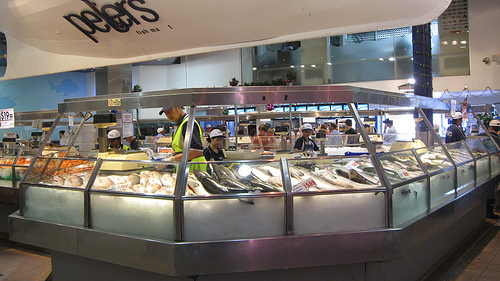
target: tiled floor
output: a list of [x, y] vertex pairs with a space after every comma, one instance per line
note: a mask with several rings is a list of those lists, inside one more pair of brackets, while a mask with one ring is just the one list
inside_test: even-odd
[[[487, 219], [487, 223], [481, 232], [479, 233], [461, 248], [457, 250], [457, 254], [449, 258], [440, 269], [426, 279], [428, 281], [492, 281], [496, 280], [500, 281], [500, 221]], [[51, 281], [51, 263], [49, 254], [45, 251], [28, 246], [9, 241], [5, 235], [0, 236], [0, 281]]]
[[51, 261], [49, 255], [39, 249], [18, 244], [10, 241], [4, 235], [0, 237], [0, 281], [45, 281], [50, 276], [51, 270]]

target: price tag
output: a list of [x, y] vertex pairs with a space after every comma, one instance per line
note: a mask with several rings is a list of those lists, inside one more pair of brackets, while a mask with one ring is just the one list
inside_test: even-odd
[[359, 167], [359, 163], [357, 163], [357, 162], [353, 160], [351, 161], [347, 164], [346, 163], [345, 168], [350, 169], [357, 169], [355, 168]]
[[68, 126], [74, 126], [74, 117], [73, 115], [69, 115], [68, 118]]
[[113, 99], [108, 99], [108, 106], [110, 107], [121, 106], [121, 98], [117, 98]]
[[0, 109], [0, 128], [4, 129], [7, 128], [11, 128], [15, 127], [14, 118], [14, 108], [8, 108], [6, 109]]
[[401, 169], [396, 171], [398, 175], [402, 178], [406, 178], [410, 176], [409, 175], [408, 171], [404, 169]]
[[317, 186], [316, 182], [311, 178], [309, 178], [296, 184], [292, 187], [292, 191], [295, 192], [299, 192], [308, 191], [309, 189]]
[[126, 183], [115, 185], [115, 190], [125, 190], [129, 188], [131, 184], [128, 182]]

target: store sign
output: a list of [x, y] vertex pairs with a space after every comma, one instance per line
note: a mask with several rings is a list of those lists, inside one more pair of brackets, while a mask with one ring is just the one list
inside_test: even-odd
[[[113, 4], [106, 4], [99, 8], [96, 3], [86, 0], [81, 0], [91, 8], [91, 10], [83, 10], [78, 14], [70, 14], [63, 16], [65, 19], [97, 44], [99, 42], [94, 35], [98, 32], [108, 33], [113, 29], [121, 33], [125, 33], [130, 31], [130, 29], [134, 24], [139, 25], [141, 24], [141, 20], [147, 22], [155, 22], [159, 20], [159, 15], [153, 10], [142, 6], [147, 3], [143, 0], [122, 0]], [[134, 31], [141, 34], [161, 31], [157, 28]], [[133, 15], [130, 11], [142, 12], [139, 17]]]
[[12, 128], [15, 127], [14, 118], [14, 108], [9, 108], [5, 109], [1, 109], [0, 112], [0, 129]]
[[117, 106], [121, 106], [121, 98], [116, 98], [114, 99], [108, 99], [108, 106], [111, 107]]

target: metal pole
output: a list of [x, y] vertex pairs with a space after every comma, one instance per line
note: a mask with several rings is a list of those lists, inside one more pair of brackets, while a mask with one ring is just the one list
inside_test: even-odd
[[[235, 124], [234, 129], [235, 127], [235, 145], [237, 151], [238, 145], [238, 138], [239, 122], [239, 116], [237, 111], [237, 107], [236, 105], [234, 106], [235, 110], [235, 116], [234, 120]], [[228, 141], [229, 143], [229, 140]]]
[[376, 153], [376, 150], [374, 146], [371, 142], [358, 113], [357, 109], [355, 107], [354, 103], [348, 103], [350, 110], [352, 115], [356, 121], [357, 126], [361, 134], [366, 145], [368, 151], [372, 158], [374, 162], [374, 167], [379, 177], [381, 184], [387, 188], [386, 193], [386, 227], [392, 227], [393, 223], [392, 193], [392, 187], [383, 170], [381, 162]]
[[182, 242], [184, 239], [184, 208], [182, 199], [185, 193], [189, 171], [188, 166], [188, 162], [189, 152], [191, 144], [194, 124], [195, 116], [195, 106], [190, 106], [188, 116], [187, 126], [186, 131], [186, 135], [184, 136], [184, 140], [182, 157], [177, 170], [177, 174], [174, 197], [174, 209], [175, 241], [178, 242]]
[[79, 125], [77, 130], [71, 139], [68, 145], [67, 151], [68, 153], [64, 156], [67, 157], [71, 148], [74, 144], [79, 134], [82, 129], [85, 122], [91, 115], [91, 113], [90, 112], [86, 112], [82, 119], [82, 120]]
[[282, 181], [284, 189], [286, 193], [285, 202], [285, 227], [286, 235], [294, 235], [294, 218], [293, 197], [291, 184], [290, 175], [286, 159], [284, 156], [280, 160], [280, 168], [282, 175]]
[[293, 127], [292, 118], [292, 105], [290, 102], [289, 107], [289, 133], [288, 131], [290, 146], [290, 152], [293, 152], [294, 144], [291, 142], [293, 142], [292, 135], [292, 125]]

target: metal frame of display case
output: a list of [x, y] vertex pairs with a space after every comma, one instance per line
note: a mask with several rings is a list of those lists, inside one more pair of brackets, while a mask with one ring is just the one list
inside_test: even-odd
[[[154, 241], [97, 231], [90, 229], [59, 225], [44, 221], [24, 219], [21, 214], [11, 216], [14, 240], [27, 242], [52, 249], [57, 253], [65, 253], [153, 272], [177, 276], [184, 275], [210, 274], [287, 268], [312, 267], [335, 264], [370, 262], [401, 258], [407, 250], [413, 251], [425, 241], [430, 241], [433, 234], [424, 229], [415, 232], [410, 229], [392, 227], [392, 190], [414, 181], [413, 179], [392, 185], [383, 171], [383, 167], [363, 126], [359, 126], [382, 187], [360, 192], [385, 192], [386, 229], [372, 231], [294, 236], [293, 192], [291, 188], [287, 162], [283, 157], [279, 162], [285, 191], [285, 232], [283, 237], [230, 241], [216, 241], [184, 242], [184, 200], [191, 200], [184, 197], [188, 175], [188, 155], [184, 153], [179, 163], [174, 195], [175, 240], [171, 242]], [[234, 87], [172, 90], [143, 93], [112, 95], [87, 98], [69, 99], [59, 105], [59, 114], [82, 111], [158, 107], [162, 105], [182, 106], [189, 105], [187, 131], [192, 133], [197, 105], [243, 104], [329, 103], [340, 102], [347, 103], [358, 125], [362, 123], [354, 103], [369, 103], [417, 107], [420, 112], [422, 108], [449, 109], [449, 104], [434, 99], [345, 86], [329, 86], [266, 87]], [[132, 259], [120, 259], [122, 243], [128, 243], [127, 249], [150, 249], [142, 262]], [[68, 237], [65, 241], [48, 241], [43, 237], [34, 237], [36, 229], [44, 229], [55, 236]], [[434, 222], [438, 217], [429, 215], [410, 220], [406, 225], [421, 226]], [[250, 264], [240, 261], [231, 260], [236, 254], [245, 256], [249, 253], [262, 261]], [[91, 227], [88, 215], [90, 195], [85, 196], [86, 227]], [[424, 174], [417, 179], [427, 178], [427, 189], [429, 189], [429, 176], [434, 173], [428, 173], [423, 165], [419, 162]], [[343, 241], [351, 241], [356, 236], [356, 244], [357, 251], [345, 246]], [[190, 148], [191, 136], [188, 132], [183, 143], [184, 151]], [[102, 160], [97, 160], [91, 179], [95, 180]], [[329, 247], [338, 247], [337, 251], [329, 253], [322, 249], [328, 240]], [[210, 253], [221, 253], [221, 261], [210, 261]], [[311, 250], [322, 254], [307, 261], [300, 257], [310, 256]], [[441, 147], [453, 165], [456, 180], [456, 166], [441, 142]], [[113, 251], [104, 253], [98, 246], [116, 240], [105, 248]], [[108, 99], [120, 100], [120, 106], [109, 106]], [[332, 191], [313, 194], [336, 194], [344, 191]], [[454, 201], [442, 209], [453, 210]], [[454, 225], [454, 219], [446, 218], [448, 225]], [[418, 239], [405, 242], [402, 237]], [[417, 153], [412, 149], [411, 154], [419, 160]], [[457, 195], [455, 182], [455, 200], [461, 200]], [[427, 197], [427, 211], [431, 207]], [[479, 213], [475, 211], [471, 216], [477, 217]], [[270, 249], [259, 254], [257, 250]], [[479, 210], [479, 205], [475, 205], [474, 210]], [[198, 248], [196, 255], [191, 251]], [[86, 191], [90, 188], [90, 179]]]

